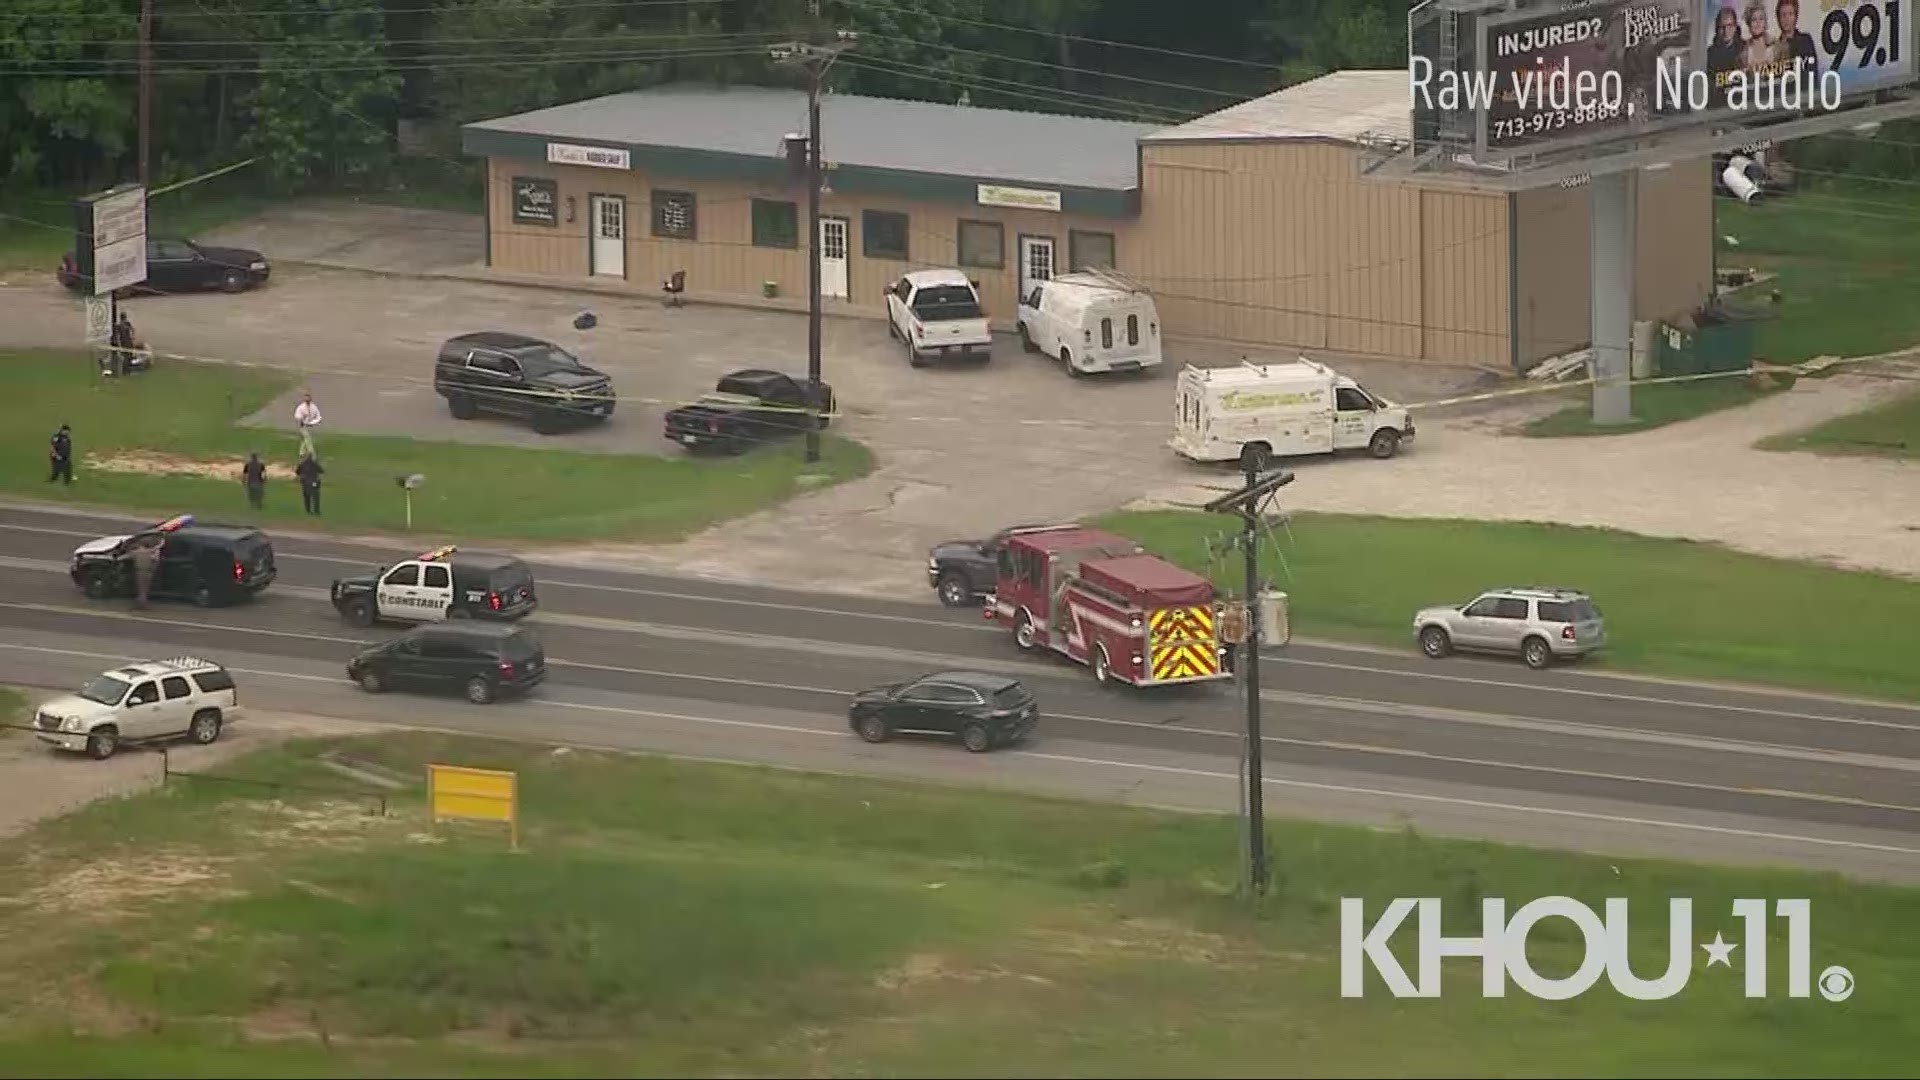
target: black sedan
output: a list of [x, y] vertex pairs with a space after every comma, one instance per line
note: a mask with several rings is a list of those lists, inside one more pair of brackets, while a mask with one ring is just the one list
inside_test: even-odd
[[[261, 253], [247, 249], [209, 246], [182, 239], [150, 238], [147, 242], [147, 276], [145, 281], [121, 292], [173, 293], [217, 288], [230, 294], [264, 284], [270, 276], [270, 265]], [[72, 252], [63, 257], [57, 275], [62, 285], [71, 290], [88, 291], [89, 283], [84, 281]]]
[[856, 695], [849, 711], [850, 727], [868, 743], [882, 743], [898, 732], [959, 737], [969, 751], [979, 753], [1019, 741], [1031, 731], [1037, 720], [1037, 705], [1031, 693], [1017, 680], [1004, 676], [968, 671], [949, 671], [928, 674], [912, 680], [869, 689]]

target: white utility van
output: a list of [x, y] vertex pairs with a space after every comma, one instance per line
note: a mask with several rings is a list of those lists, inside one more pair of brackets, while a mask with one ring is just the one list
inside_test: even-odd
[[1094, 270], [1074, 272], [1034, 283], [1018, 307], [1018, 331], [1023, 349], [1059, 359], [1071, 375], [1154, 368], [1162, 362], [1157, 310], [1150, 291], [1113, 271]]
[[974, 284], [962, 271], [937, 269], [908, 272], [885, 289], [890, 337], [903, 341], [910, 366], [921, 367], [931, 358], [991, 359], [992, 339], [989, 321]]
[[1327, 453], [1363, 448], [1376, 458], [1390, 458], [1416, 433], [1408, 409], [1376, 397], [1327, 366], [1301, 358], [1299, 362], [1206, 369], [1188, 365], [1179, 374], [1176, 391], [1176, 432], [1169, 445], [1183, 456], [1200, 461], [1248, 460], [1263, 466], [1276, 457]]

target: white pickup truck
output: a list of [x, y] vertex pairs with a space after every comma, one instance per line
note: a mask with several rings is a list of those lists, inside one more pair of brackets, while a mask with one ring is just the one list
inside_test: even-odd
[[910, 365], [922, 368], [930, 359], [956, 357], [986, 361], [991, 359], [992, 339], [989, 324], [973, 282], [957, 270], [923, 270], [908, 273], [886, 288], [886, 299], [890, 337], [903, 341]]

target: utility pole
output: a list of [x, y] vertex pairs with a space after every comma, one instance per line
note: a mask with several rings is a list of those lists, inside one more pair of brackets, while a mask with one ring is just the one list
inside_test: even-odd
[[[822, 289], [820, 199], [822, 176], [820, 97], [826, 75], [836, 58], [855, 46], [856, 38], [851, 32], [839, 31], [828, 42], [793, 41], [776, 46], [770, 51], [775, 61], [801, 65], [808, 77], [808, 133], [801, 139], [789, 135], [786, 148], [791, 163], [798, 140], [804, 143], [804, 173], [807, 192], [808, 221], [809, 293], [808, 353], [809, 401], [817, 410], [822, 373]], [[805, 462], [818, 462], [820, 455], [819, 423], [809, 424], [806, 434]]]
[[139, 183], [144, 187], [149, 185], [150, 139], [152, 92], [151, 38], [153, 14], [153, 0], [141, 0], [139, 24], [138, 171]]
[[1206, 511], [1238, 515], [1242, 520], [1241, 546], [1244, 560], [1245, 612], [1243, 641], [1237, 645], [1236, 659], [1246, 690], [1244, 834], [1246, 838], [1247, 881], [1251, 895], [1264, 894], [1270, 881], [1264, 833], [1263, 738], [1261, 729], [1260, 648], [1262, 642], [1258, 551], [1262, 504], [1278, 490], [1294, 481], [1294, 473], [1283, 471], [1263, 476], [1257, 455], [1247, 454], [1242, 459], [1244, 487], [1206, 504]]

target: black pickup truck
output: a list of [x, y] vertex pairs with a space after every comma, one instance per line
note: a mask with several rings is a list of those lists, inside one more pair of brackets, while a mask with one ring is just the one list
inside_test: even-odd
[[750, 369], [731, 372], [718, 381], [715, 391], [696, 401], [667, 411], [664, 417], [665, 437], [691, 450], [709, 449], [738, 454], [770, 440], [802, 431], [815, 424], [822, 430], [828, 426], [835, 402], [831, 386], [820, 382], [817, 395], [810, 393], [808, 381], [770, 370]]

